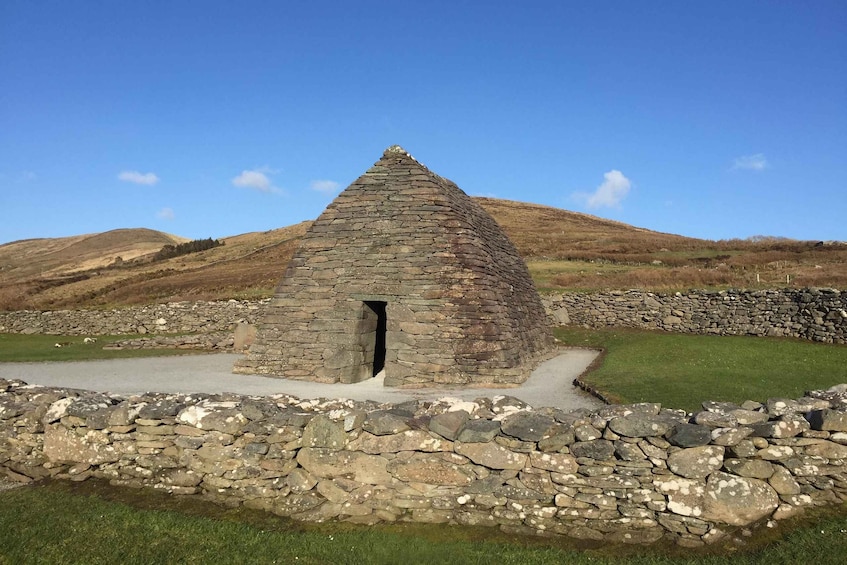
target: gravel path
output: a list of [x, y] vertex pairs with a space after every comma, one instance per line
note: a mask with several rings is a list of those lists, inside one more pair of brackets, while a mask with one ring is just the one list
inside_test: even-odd
[[0, 378], [19, 379], [31, 384], [74, 388], [125, 395], [148, 392], [185, 393], [195, 392], [216, 393], [229, 392], [248, 395], [290, 394], [302, 398], [344, 398], [397, 403], [412, 399], [435, 399], [447, 396], [468, 400], [499, 395], [514, 396], [535, 407], [552, 406], [568, 410], [600, 407], [602, 402], [573, 386], [572, 381], [583, 372], [598, 355], [597, 351], [585, 349], [564, 349], [561, 355], [541, 364], [524, 384], [511, 388], [451, 388], [401, 389], [384, 387], [381, 379], [377, 378], [354, 384], [325, 384], [273, 378], [255, 375], [237, 375], [230, 372], [234, 363], [240, 356], [236, 354], [216, 354], [54, 363], [0, 363]]

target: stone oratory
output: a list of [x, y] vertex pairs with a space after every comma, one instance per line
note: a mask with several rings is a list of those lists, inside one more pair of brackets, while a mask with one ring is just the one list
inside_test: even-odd
[[324, 211], [307, 232], [279, 284], [247, 356], [237, 362], [234, 371], [329, 383], [356, 383], [384, 373], [384, 386], [511, 385], [523, 382], [537, 363], [552, 350], [553, 345], [546, 314], [524, 261], [497, 222], [454, 183], [433, 173], [397, 145], [386, 149], [381, 159], [350, 185]]

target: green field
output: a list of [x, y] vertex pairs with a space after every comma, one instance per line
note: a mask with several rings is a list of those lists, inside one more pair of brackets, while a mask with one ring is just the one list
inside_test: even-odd
[[847, 383], [847, 346], [824, 344], [792, 339], [733, 336], [710, 336], [677, 334], [615, 328], [595, 330], [569, 327], [557, 329], [555, 335], [564, 343], [571, 346], [603, 348], [605, 353], [600, 364], [583, 377], [583, 381], [616, 403], [657, 402], [668, 408], [699, 409], [700, 403], [706, 400], [741, 402], [748, 400], [762, 401], [773, 397], [798, 398], [807, 390], [827, 388], [836, 384]]
[[587, 564], [795, 564], [813, 559], [817, 565], [842, 563], [847, 550], [847, 511], [844, 507], [815, 512], [802, 523], [794, 521], [730, 547], [690, 550], [665, 546], [646, 548], [580, 544], [572, 539], [506, 535], [493, 528], [479, 529], [437, 525], [398, 524], [385, 526], [361, 527], [340, 524], [304, 525], [271, 515], [237, 509], [221, 508], [195, 498], [175, 497], [156, 492], [116, 489], [91, 482], [78, 484], [57, 482], [0, 492], [0, 564], [112, 564], [228, 563], [379, 564]]
[[[104, 350], [103, 346], [111, 342], [140, 337], [139, 335], [124, 335], [98, 336], [95, 344], [85, 344], [82, 336], [4, 334], [0, 333], [0, 362], [72, 361], [95, 359], [104, 359], [127, 358], [191, 354], [197, 351], [181, 349]], [[55, 347], [57, 343], [69, 345]]]
[[[648, 548], [598, 546], [569, 540], [506, 535], [493, 528], [483, 530], [451, 526], [402, 524], [373, 527], [356, 527], [343, 524], [305, 525], [264, 513], [218, 507], [194, 497], [176, 497], [146, 490], [116, 489], [90, 480], [80, 484], [53, 482], [0, 492], [0, 563], [113, 563], [119, 558], [122, 563], [240, 563], [379, 564], [400, 563], [597, 564], [616, 563], [639, 564], [790, 564], [813, 560], [819, 565], [842, 563], [847, 552], [847, 505], [805, 514], [798, 520], [782, 522], [778, 528], [762, 530], [739, 544], [694, 550], [659, 545]], [[617, 329], [593, 330], [560, 327], [555, 335], [568, 345], [605, 349], [601, 361], [583, 380], [620, 402], [658, 401], [667, 407], [695, 410], [703, 400], [764, 400], [770, 397], [798, 397], [806, 390], [847, 382], [847, 347], [784, 339], [700, 336]], [[7, 361], [98, 358], [99, 354], [160, 354], [152, 351], [103, 352], [99, 346], [110, 338], [100, 338], [97, 347], [84, 346], [80, 337], [71, 347], [55, 350], [56, 336], [0, 336], [0, 359]]]

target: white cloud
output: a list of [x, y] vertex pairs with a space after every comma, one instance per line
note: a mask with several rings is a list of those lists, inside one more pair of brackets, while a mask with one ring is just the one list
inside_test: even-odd
[[166, 207], [159, 210], [155, 215], [160, 219], [169, 221], [174, 219], [175, 214], [172, 208]]
[[611, 207], [619, 207], [622, 200], [626, 197], [630, 190], [631, 186], [631, 181], [618, 170], [612, 170], [604, 174], [604, 182], [592, 193], [576, 193], [572, 196], [582, 201], [590, 208]]
[[739, 157], [734, 160], [732, 170], [736, 170], [740, 169], [745, 170], [761, 171], [768, 168], [769, 164], [765, 157], [762, 153], [752, 155]]
[[155, 185], [160, 181], [159, 177], [153, 173], [141, 173], [137, 171], [122, 171], [118, 176], [118, 180], [144, 185]]
[[236, 187], [252, 189], [262, 192], [280, 192], [277, 188], [273, 186], [271, 179], [267, 176], [273, 172], [265, 166], [263, 168], [251, 170], [243, 170], [240, 175], [233, 178], [232, 182]]
[[22, 171], [19, 176], [19, 181], [24, 183], [29, 182], [36, 180], [37, 176], [34, 172], [30, 171]]
[[322, 193], [329, 194], [336, 192], [339, 186], [339, 183], [329, 180], [314, 180], [310, 182], [310, 189], [317, 191]]

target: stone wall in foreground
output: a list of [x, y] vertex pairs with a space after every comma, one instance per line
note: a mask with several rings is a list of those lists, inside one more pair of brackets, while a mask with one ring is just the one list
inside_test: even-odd
[[80, 480], [99, 477], [117, 485], [158, 489], [181, 495], [203, 495], [221, 503], [247, 506], [306, 521], [340, 520], [366, 524], [401, 521], [496, 526], [515, 533], [546, 533], [624, 543], [651, 543], [665, 538], [690, 547], [731, 538], [743, 529], [791, 516], [804, 508], [847, 500], [847, 393], [817, 391], [797, 400], [776, 399], [740, 404], [708, 402], [694, 415], [652, 404], [605, 407], [595, 412], [534, 409], [509, 396], [465, 402], [447, 399], [391, 405], [339, 400], [301, 400], [290, 396], [182, 395], [151, 394], [124, 398], [80, 391], [29, 386], [19, 381], [0, 381], [0, 472], [21, 483], [44, 478]]
[[548, 313], [560, 324], [572, 324], [593, 327], [619, 326], [702, 334], [770, 336], [794, 337], [829, 343], [847, 343], [847, 291], [808, 288], [753, 291], [742, 290], [712, 291], [697, 290], [670, 294], [652, 293], [637, 290], [582, 294], [572, 293], [549, 295], [543, 298]]

